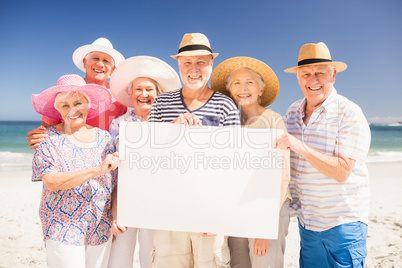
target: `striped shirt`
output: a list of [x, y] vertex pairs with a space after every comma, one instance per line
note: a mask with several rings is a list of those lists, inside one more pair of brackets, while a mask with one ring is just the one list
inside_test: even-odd
[[184, 102], [182, 94], [182, 89], [180, 89], [164, 93], [158, 96], [152, 106], [149, 122], [170, 122], [185, 113], [194, 113], [201, 121], [203, 126], [227, 126], [240, 125], [239, 113], [233, 101], [228, 97], [220, 93], [215, 91], [206, 103], [201, 107], [192, 111], [188, 109]]
[[347, 180], [342, 183], [322, 174], [300, 155], [291, 151], [291, 177], [290, 188], [292, 199], [290, 211], [293, 216], [298, 216], [301, 224], [307, 229], [314, 231], [323, 231], [342, 224], [360, 221], [368, 224], [369, 197], [370, 193], [369, 189], [368, 172], [365, 161], [370, 145], [371, 136], [368, 123], [361, 110], [356, 104], [342, 96], [338, 95], [334, 88], [322, 105], [313, 112], [307, 125], [303, 121], [306, 99], [299, 100], [290, 106], [286, 115], [285, 122], [289, 133], [313, 148], [326, 155], [335, 156], [339, 155], [356, 160], [353, 170]]

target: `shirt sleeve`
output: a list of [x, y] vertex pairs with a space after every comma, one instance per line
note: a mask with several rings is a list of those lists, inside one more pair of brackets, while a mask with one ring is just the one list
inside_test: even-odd
[[335, 154], [351, 158], [357, 161], [364, 161], [366, 158], [369, 150], [371, 139], [371, 135], [369, 125], [360, 108], [356, 108], [349, 112], [344, 115], [340, 123], [337, 144], [335, 147]]
[[53, 172], [57, 172], [56, 168], [55, 167], [55, 162], [50, 151], [50, 146], [51, 146], [47, 140], [45, 140], [45, 142], [40, 143], [39, 147], [35, 150], [32, 163], [32, 181], [34, 182], [38, 181], [42, 181], [42, 176], [49, 173]]
[[150, 116], [148, 121], [151, 122], [162, 122], [161, 112], [160, 105], [160, 101], [158, 97], [157, 97], [154, 102], [151, 108]]
[[61, 123], [61, 121], [55, 120], [43, 115], [42, 117], [42, 121], [52, 126]]

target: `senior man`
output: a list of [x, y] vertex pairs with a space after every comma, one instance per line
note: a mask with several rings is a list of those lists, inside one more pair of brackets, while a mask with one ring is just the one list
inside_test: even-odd
[[286, 72], [295, 73], [305, 98], [294, 103], [289, 107], [285, 120], [288, 132], [277, 139], [276, 146], [284, 150], [291, 149], [291, 176], [290, 189], [293, 200], [290, 205], [291, 214], [298, 216], [301, 245], [299, 262], [301, 267], [364, 267], [364, 263], [367, 252], [366, 245], [369, 202], [369, 191], [368, 172], [365, 164], [365, 160], [369, 149], [371, 136], [369, 126], [361, 109], [353, 102], [338, 94], [334, 87], [336, 75], [348, 67], [345, 63], [332, 61], [329, 50], [324, 43], [304, 44], [299, 51], [298, 66], [284, 70]]
[[[80, 47], [75, 50], [72, 57], [74, 63], [81, 71], [85, 72], [85, 77], [84, 79], [87, 84], [93, 83], [94, 84], [100, 85], [108, 89], [110, 88], [108, 80], [118, 64], [124, 61], [124, 56], [118, 51], [114, 49], [112, 43], [107, 39], [102, 37], [95, 40], [92, 44], [88, 44]], [[113, 102], [108, 110], [96, 117], [87, 121], [87, 124], [108, 131], [111, 120], [124, 114], [129, 110], [126, 106], [121, 104], [114, 99]], [[44, 128], [61, 123], [43, 115], [41, 126], [28, 132], [27, 139], [29, 145], [31, 149], [36, 149], [41, 141], [42, 143], [47, 135]], [[91, 104], [96, 105], [102, 106], [104, 103]]]
[[[180, 89], [159, 95], [154, 102], [149, 119], [150, 122], [168, 122], [196, 126], [204, 125], [221, 127], [226, 126], [240, 125], [240, 121], [238, 111], [231, 99], [220, 93], [209, 88], [208, 83], [212, 70], [213, 62], [218, 53], [212, 53], [209, 41], [205, 35], [198, 33], [184, 34], [177, 56], [171, 56], [178, 60], [179, 72], [184, 86]], [[154, 236], [154, 249], [153, 267], [162, 268], [184, 268], [197, 267], [201, 268], [222, 267], [230, 267], [230, 258], [227, 243], [227, 238], [221, 235], [215, 235], [208, 233], [196, 233], [156, 230]]]

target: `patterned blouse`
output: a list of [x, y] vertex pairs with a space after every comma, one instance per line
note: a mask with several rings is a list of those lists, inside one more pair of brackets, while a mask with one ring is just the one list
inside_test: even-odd
[[[115, 172], [105, 174], [95, 177], [84, 183], [76, 187], [65, 190], [50, 191], [43, 183], [43, 189], [39, 212], [45, 241], [49, 239], [76, 245], [99, 245], [108, 241], [111, 234], [110, 230], [112, 221], [111, 208], [111, 193], [116, 184]], [[46, 131], [49, 137], [44, 140], [36, 150], [34, 154], [32, 166], [33, 172], [32, 181], [41, 181], [41, 177], [46, 174], [53, 172], [63, 172], [83, 170], [100, 165], [107, 154], [113, 153], [114, 149], [111, 143], [110, 135], [107, 131], [96, 129], [97, 144], [91, 148], [85, 149], [77, 147], [56, 130], [56, 126], [51, 126]]]

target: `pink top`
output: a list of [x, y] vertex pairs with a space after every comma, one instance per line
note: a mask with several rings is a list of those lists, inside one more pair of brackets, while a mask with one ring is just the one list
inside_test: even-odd
[[[99, 245], [108, 241], [111, 235], [110, 230], [112, 221], [111, 208], [111, 193], [116, 184], [116, 172], [113, 172], [95, 177], [84, 183], [79, 186], [66, 190], [50, 191], [43, 183], [43, 189], [39, 212], [44, 238], [76, 245]], [[77, 147], [56, 130], [55, 126], [51, 126], [45, 130], [49, 136], [44, 142], [40, 143], [34, 154], [32, 168], [33, 170], [32, 181], [41, 181], [41, 177], [46, 174], [53, 172], [62, 172], [83, 170], [100, 165], [105, 156], [114, 151], [109, 133], [103, 130], [97, 129], [97, 144], [93, 147], [88, 149], [84, 149]]]

